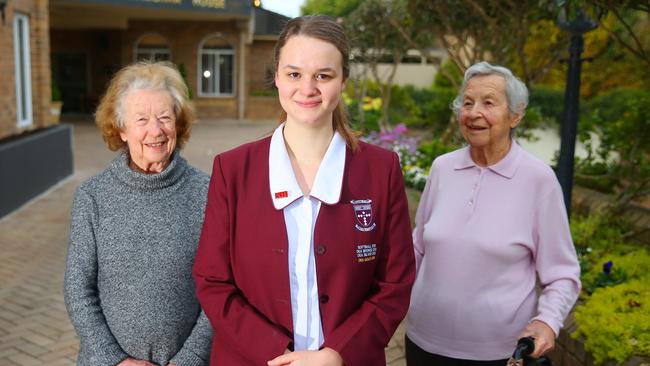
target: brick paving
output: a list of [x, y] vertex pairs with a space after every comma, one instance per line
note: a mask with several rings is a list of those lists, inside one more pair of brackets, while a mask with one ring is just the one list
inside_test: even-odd
[[[0, 220], [0, 365], [5, 366], [47, 365], [52, 366], [74, 365], [79, 342], [75, 332], [69, 321], [63, 301], [63, 278], [69, 226], [70, 208], [75, 188], [84, 180], [106, 167], [115, 154], [106, 148], [98, 131], [92, 123], [77, 117], [73, 124], [75, 173], [64, 181], [9, 215]], [[207, 172], [211, 171], [212, 157], [217, 153], [266, 135], [273, 131], [274, 123], [270, 121], [203, 120], [194, 127], [190, 141], [182, 153], [191, 164]], [[399, 328], [386, 351], [389, 366], [404, 366], [403, 349], [403, 328]]]

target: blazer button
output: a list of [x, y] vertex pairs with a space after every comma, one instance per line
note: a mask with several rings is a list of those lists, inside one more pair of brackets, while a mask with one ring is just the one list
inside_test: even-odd
[[326, 251], [326, 247], [323, 245], [318, 245], [316, 248], [316, 253], [319, 255], [323, 255]]
[[329, 296], [325, 294], [323, 296], [322, 294], [319, 298], [320, 303], [326, 304], [329, 300]]

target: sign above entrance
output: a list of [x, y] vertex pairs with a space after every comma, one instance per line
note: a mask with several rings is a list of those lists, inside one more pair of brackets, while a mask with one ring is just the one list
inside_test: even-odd
[[[209, 11], [224, 13], [247, 15], [251, 12], [252, 6], [250, 1], [226, 0], [85, 0], [85, 2], [110, 4], [120, 6], [149, 7], [184, 10]], [[62, 2], [59, 0], [54, 0], [55, 3]]]
[[181, 4], [182, 2], [182, 0], [139, 0], [142, 1], [157, 3], [164, 3], [177, 4]]
[[[192, 5], [201, 7], [219, 9], [225, 9], [226, 5], [225, 0], [192, 0]], [[182, 4], [183, 0], [138, 0], [140, 1], [156, 3], [178, 4], [178, 5]]]
[[196, 6], [206, 7], [211, 8], [225, 8], [225, 0], [192, 0], [192, 4]]

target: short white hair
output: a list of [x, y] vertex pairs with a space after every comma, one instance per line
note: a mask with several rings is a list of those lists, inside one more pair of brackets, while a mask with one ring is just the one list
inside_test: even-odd
[[467, 84], [471, 78], [476, 76], [499, 75], [505, 79], [506, 85], [506, 96], [509, 110], [512, 115], [517, 115], [523, 119], [528, 102], [528, 98], [529, 94], [526, 85], [507, 68], [502, 66], [495, 66], [483, 61], [470, 66], [465, 72], [463, 82], [458, 93], [451, 106], [458, 119], [460, 111], [463, 104], [464, 94]]

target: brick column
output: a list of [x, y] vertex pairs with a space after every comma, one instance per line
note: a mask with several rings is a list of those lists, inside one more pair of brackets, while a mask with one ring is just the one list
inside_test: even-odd
[[246, 52], [247, 36], [249, 25], [249, 21], [239, 21], [237, 24], [237, 28], [239, 32], [238, 59], [238, 68], [237, 66], [238, 74], [237, 78], [238, 86], [237, 90], [238, 100], [238, 119], [243, 120], [245, 115], [246, 105], [246, 97], [247, 93], [246, 86], [246, 76], [247, 72], [246, 67]]
[[32, 81], [32, 99], [34, 128], [42, 128], [54, 124], [50, 115], [51, 97], [51, 78], [50, 55], [49, 24], [49, 0], [35, 0], [30, 18], [30, 50]]

